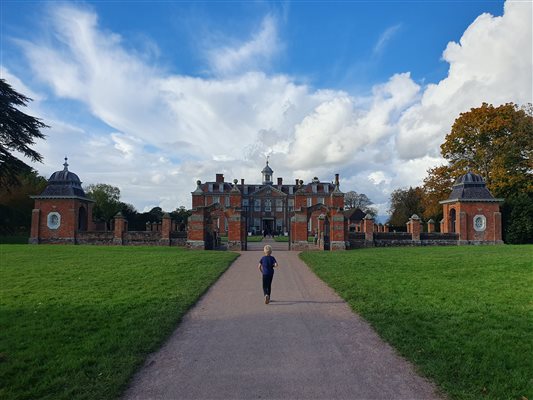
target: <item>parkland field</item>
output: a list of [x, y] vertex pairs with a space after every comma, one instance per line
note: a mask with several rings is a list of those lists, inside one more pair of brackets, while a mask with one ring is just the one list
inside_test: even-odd
[[533, 245], [521, 246], [477, 246], [414, 248], [382, 248], [330, 253], [314, 252], [301, 253], [301, 257], [321, 279], [327, 283], [373, 326], [382, 338], [391, 344], [405, 357], [416, 365], [420, 372], [431, 379], [452, 399], [533, 399]]
[[[224, 271], [238, 255], [232, 252], [194, 251], [164, 247], [133, 247], [0, 245], [0, 399], [116, 399], [120, 396], [132, 375], [148, 354], [160, 347], [174, 329], [184, 314]], [[419, 372], [431, 379], [452, 399], [533, 399], [533, 246], [466, 246], [460, 247], [392, 248], [366, 249], [342, 252], [304, 252], [301, 257], [321, 279], [327, 283], [373, 326], [380, 335], [415, 365]]]
[[238, 255], [230, 252], [194, 251], [165, 247], [133, 247], [0, 245], [0, 399], [114, 399], [119, 397], [130, 377], [149, 353], [157, 349], [175, 328], [183, 315], [224, 271]]

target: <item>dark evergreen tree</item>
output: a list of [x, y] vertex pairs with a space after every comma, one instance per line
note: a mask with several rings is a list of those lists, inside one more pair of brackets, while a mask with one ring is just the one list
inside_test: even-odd
[[39, 130], [49, 127], [39, 119], [26, 114], [19, 110], [17, 107], [26, 106], [31, 99], [15, 91], [4, 79], [0, 79], [0, 186], [7, 190], [9, 187], [21, 185], [18, 176], [30, 173], [33, 169], [24, 162], [13, 155], [12, 152], [18, 152], [33, 161], [42, 162], [42, 156], [30, 147], [35, 143], [35, 139], [42, 139], [46, 136]]

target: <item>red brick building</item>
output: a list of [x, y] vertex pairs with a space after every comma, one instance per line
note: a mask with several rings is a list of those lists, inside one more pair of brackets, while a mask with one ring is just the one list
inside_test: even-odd
[[79, 233], [94, 229], [92, 211], [93, 201], [86, 196], [78, 176], [68, 170], [67, 158], [65, 158], [64, 169], [53, 173], [48, 181], [48, 185], [40, 195], [31, 197], [36, 201], [32, 214], [31, 232], [29, 242], [34, 244], [41, 243], [77, 243], [77, 237]]
[[[266, 165], [261, 172], [261, 183], [246, 183], [243, 178], [238, 186], [242, 196], [242, 205], [246, 218], [246, 229], [253, 234], [284, 234], [288, 232], [291, 214], [294, 210], [295, 204], [295, 194], [297, 190], [304, 191], [306, 198], [306, 206], [310, 207], [319, 204], [325, 204], [335, 187], [333, 183], [322, 182], [316, 177], [310, 182], [305, 185], [297, 179], [291, 184], [285, 183], [281, 177], [274, 181], [273, 176], [274, 172], [267, 161]], [[230, 206], [230, 194], [233, 186], [230, 182], [226, 182], [223, 174], [216, 174], [215, 181], [200, 183], [196, 189], [196, 193], [202, 193], [205, 200], [203, 206], [207, 206], [218, 203], [224, 207]], [[215, 220], [216, 228], [221, 234], [228, 231], [228, 222], [221, 211]], [[319, 212], [308, 221], [308, 234], [314, 234], [317, 230]]]
[[443, 206], [443, 219], [441, 222], [441, 232], [446, 233], [455, 233], [459, 234], [459, 244], [480, 243], [492, 243], [496, 244], [503, 243], [502, 238], [500, 203], [503, 203], [503, 199], [494, 198], [487, 188], [485, 182], [481, 176], [469, 172], [458, 178], [453, 186], [452, 191], [448, 199], [440, 202]]

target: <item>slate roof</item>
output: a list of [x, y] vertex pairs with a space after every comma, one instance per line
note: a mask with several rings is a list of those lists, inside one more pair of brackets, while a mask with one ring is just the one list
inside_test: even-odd
[[268, 163], [268, 162], [267, 160], [266, 165], [262, 171], [260, 172], [265, 173], [267, 173], [271, 175], [273, 174], [273, 170], [270, 167]]
[[351, 222], [358, 222], [363, 220], [366, 215], [367, 214], [360, 209], [358, 208], [353, 208], [351, 209], [345, 210], [344, 213], [345, 217]]
[[49, 179], [47, 187], [44, 190], [39, 196], [32, 196], [32, 198], [77, 198], [89, 201], [93, 201], [87, 197], [81, 185], [81, 182], [78, 176], [74, 173], [68, 170], [67, 158], [65, 158], [64, 168], [63, 170], [54, 172]]
[[452, 191], [448, 199], [442, 202], [440, 204], [455, 201], [480, 201], [499, 202], [503, 199], [495, 199], [487, 188], [484, 179], [479, 175], [469, 172], [468, 173], [458, 178], [455, 182], [452, 188]]

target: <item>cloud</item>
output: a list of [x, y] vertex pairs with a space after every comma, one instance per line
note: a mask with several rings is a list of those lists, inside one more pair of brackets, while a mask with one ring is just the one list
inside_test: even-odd
[[[512, 101], [521, 104], [531, 101], [531, 3], [507, 2], [503, 16], [480, 15], [465, 31], [459, 43], [450, 42], [443, 53], [443, 61], [449, 64], [448, 76], [439, 82], [423, 86], [413, 81], [409, 72], [395, 73], [387, 81], [375, 86], [370, 97], [344, 91], [312, 88], [282, 74], [270, 75], [261, 70], [261, 62], [269, 62], [280, 48], [275, 20], [267, 14], [259, 31], [236, 46], [213, 49], [209, 54], [215, 76], [209, 79], [169, 73], [159, 68], [149, 56], [126, 50], [126, 39], [99, 26], [97, 15], [93, 11], [72, 6], [57, 6], [47, 20], [52, 33], [32, 41], [18, 40], [35, 74], [51, 91], [47, 96], [73, 101], [90, 111], [91, 116], [105, 124], [96, 131], [78, 127], [79, 122], [72, 118], [62, 121], [54, 114], [54, 122], [46, 141], [37, 145], [45, 157], [45, 166], [36, 166], [45, 176], [62, 167], [62, 158], [68, 150], [70, 167], [87, 183], [105, 182], [121, 187], [123, 200], [134, 204], [141, 210], [155, 206], [170, 210], [180, 205], [190, 206], [190, 191], [194, 190], [196, 180], [212, 180], [217, 172], [224, 173], [227, 181], [240, 177], [251, 183], [259, 182], [267, 153], [276, 176], [284, 176], [285, 182], [316, 177], [331, 182], [334, 173], [341, 172], [341, 189], [366, 193], [385, 212], [389, 194], [394, 188], [420, 184], [428, 168], [440, 163], [439, 147], [458, 114], [487, 101], [496, 104]], [[375, 47], [382, 48], [397, 29], [384, 34]]]
[[269, 64], [271, 58], [277, 54], [280, 50], [281, 46], [278, 36], [276, 22], [273, 16], [267, 14], [262, 21], [260, 30], [253, 35], [251, 39], [236, 46], [228, 46], [208, 50], [207, 54], [208, 62], [213, 72], [219, 75], [225, 76], [252, 70], [265, 69], [265, 64]]
[[399, 122], [396, 145], [399, 156], [403, 159], [411, 159], [421, 157], [427, 154], [436, 155], [445, 136], [449, 132], [454, 120], [460, 113], [479, 106], [484, 102], [496, 104], [511, 102], [522, 104], [532, 101], [533, 75], [531, 62], [532, 58], [532, 27], [531, 22], [532, 4], [528, 2], [505, 2], [504, 16], [496, 17], [489, 14], [482, 14], [469, 26], [462, 36], [459, 43], [449, 42], [443, 53], [443, 60], [449, 63], [448, 76], [436, 84], [431, 84], [427, 86], [419, 103], [414, 105], [406, 111]]
[[402, 26], [402, 24], [397, 24], [387, 28], [380, 36], [377, 41], [373, 48], [373, 54], [376, 55], [381, 53], [384, 49], [388, 43], [400, 30]]

